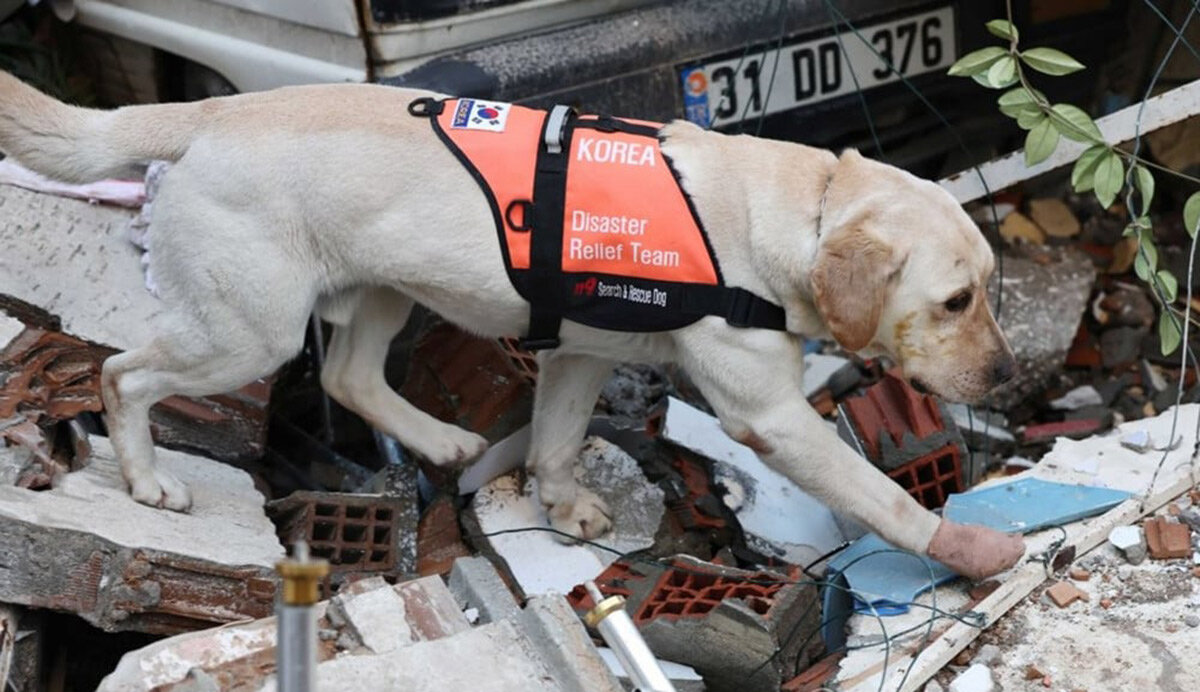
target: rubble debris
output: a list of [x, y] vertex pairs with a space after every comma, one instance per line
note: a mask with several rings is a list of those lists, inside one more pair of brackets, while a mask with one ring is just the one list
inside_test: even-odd
[[1034, 245], [1043, 245], [1046, 240], [1046, 234], [1039, 226], [1022, 213], [1014, 211], [1006, 216], [1002, 221], [999, 230], [1001, 237], [1010, 244], [1016, 244], [1018, 241]]
[[[658, 659], [658, 665], [678, 692], [706, 692], [702, 676], [698, 674], [694, 668], [674, 662]], [[616, 676], [625, 689], [632, 689], [632, 684], [613, 650], [606, 647], [598, 647], [598, 651], [611, 672]]]
[[1033, 222], [1044, 231], [1048, 236], [1056, 238], [1068, 238], [1078, 235], [1082, 228], [1080, 223], [1071, 209], [1065, 202], [1057, 198], [1032, 199], [1028, 203], [1030, 216]]
[[131, 630], [167, 634], [269, 614], [276, 587], [273, 564], [284, 552], [261, 508], [263, 499], [246, 473], [223, 464], [178, 452], [157, 450], [159, 467], [187, 484], [193, 493], [194, 505], [189, 514], [165, 512], [131, 501], [111, 447], [106, 438], [94, 437], [91, 464], [64, 476], [55, 488], [39, 492], [13, 487], [0, 487], [0, 515], [6, 526], [0, 534], [0, 553], [14, 556], [0, 567], [0, 602], [72, 612], [107, 631]]
[[944, 410], [949, 412], [965, 443], [970, 449], [986, 449], [997, 454], [1002, 454], [1015, 448], [1016, 439], [1009, 429], [1009, 422], [1003, 414], [980, 408], [974, 408], [964, 404], [951, 403], [943, 405]]
[[304, 491], [300, 491], [267, 504], [267, 511], [278, 528], [278, 534], [285, 545], [293, 545], [302, 540], [308, 543], [313, 557], [328, 560], [332, 577], [348, 574], [409, 574], [415, 572], [416, 528], [416, 496], [404, 498], [394, 496]]
[[1153, 448], [1152, 438], [1147, 430], [1135, 430], [1120, 437], [1120, 445], [1126, 448], [1139, 453], [1143, 453]]
[[[467, 473], [475, 472], [470, 481], [464, 484], [460, 479], [460, 492], [473, 492], [488, 481], [516, 467], [523, 461], [528, 442], [526, 426], [532, 417], [533, 385], [498, 341], [477, 337], [435, 318], [430, 318], [416, 339], [400, 394], [415, 407], [438, 419], [481, 435], [494, 447], [506, 442], [501, 451], [490, 450]], [[447, 476], [446, 472], [430, 465], [423, 465], [426, 475], [435, 482]], [[525, 441], [514, 444], [510, 440], [524, 436]], [[488, 477], [478, 477], [485, 470]]]
[[8, 689], [9, 674], [12, 667], [16, 646], [16, 640], [19, 627], [21, 613], [17, 607], [0, 604], [0, 688]]
[[1130, 564], [1137, 565], [1144, 561], [1147, 555], [1147, 545], [1140, 527], [1136, 526], [1118, 526], [1111, 531], [1108, 538], [1109, 543], [1119, 550]]
[[1101, 406], [1105, 402], [1096, 388], [1090, 385], [1084, 385], [1071, 390], [1061, 397], [1050, 401], [1049, 404], [1052, 409], [1067, 411], [1072, 411], [1092, 406]]
[[640, 364], [619, 364], [603, 387], [596, 409], [596, 415], [605, 417], [612, 426], [619, 430], [647, 431], [652, 420], [658, 416], [665, 400], [667, 387], [665, 375], [658, 366]]
[[[616, 562], [594, 580], [605, 595], [622, 595], [628, 600], [626, 608], [654, 654], [661, 658], [692, 666], [703, 678], [708, 692], [775, 692], [818, 652], [820, 645], [812, 635], [821, 621], [815, 585], [802, 582], [800, 569], [791, 567], [785, 575], [767, 571], [753, 572], [713, 564], [680, 555], [669, 564]], [[569, 594], [568, 599], [579, 613], [595, 606], [581, 585]]]
[[989, 643], [980, 647], [972, 659], [972, 662], [988, 666], [996, 664], [1001, 661], [1001, 651], [999, 647], [994, 644]]
[[[114, 670], [105, 677], [95, 692], [183, 692], [178, 685], [185, 682], [192, 670], [215, 676], [221, 682], [230, 683], [236, 670], [243, 668], [254, 670], [265, 668], [273, 669], [276, 634], [275, 617], [234, 623], [226, 626], [181, 634], [155, 642], [143, 648], [126, 653]], [[317, 605], [316, 618], [322, 619], [327, 603]]]
[[950, 683], [949, 692], [992, 692], [996, 689], [991, 670], [988, 666], [981, 664], [973, 664]]
[[434, 574], [445, 575], [450, 572], [454, 563], [457, 559], [470, 556], [471, 552], [464, 542], [458, 520], [458, 511], [453, 498], [447, 495], [438, 495], [427, 507], [418, 524], [417, 539], [417, 571], [420, 576], [429, 576]]
[[[1017, 359], [1016, 378], [989, 394], [989, 407], [1007, 411], [1042, 390], [1063, 366], [1083, 316], [1093, 287], [1095, 272], [1091, 261], [1086, 254], [1072, 248], [1026, 249], [1005, 251], [1003, 281], [1003, 307], [999, 323]], [[989, 301], [995, 305], [998, 282], [989, 282]]]
[[750, 448], [728, 438], [717, 419], [678, 399], [670, 398], [662, 433], [663, 439], [713, 460], [713, 481], [726, 488], [725, 504], [733, 510], [751, 548], [793, 564], [807, 564], [837, 547], [843, 540], [842, 532], [831, 511], [784, 476], [766, 466]]
[[1060, 608], [1064, 608], [1078, 600], [1088, 601], [1090, 598], [1087, 593], [1081, 590], [1071, 582], [1063, 580], [1058, 582], [1047, 589], [1045, 593], [1050, 600]]
[[472, 501], [471, 508], [483, 535], [479, 536], [504, 560], [525, 594], [562, 593], [597, 574], [619, 554], [652, 546], [664, 511], [663, 491], [648, 481], [635, 460], [615, 445], [600, 438], [590, 437], [585, 443], [576, 466], [576, 480], [608, 503], [613, 523], [612, 531], [597, 540], [612, 550], [604, 550], [590, 545], [566, 545], [546, 530], [551, 526], [537, 494], [537, 480], [518, 471], [497, 478], [481, 489]]
[[1081, 567], [1072, 567], [1068, 573], [1068, 576], [1075, 581], [1088, 581], [1091, 577], [1091, 572]]
[[457, 603], [439, 577], [424, 577], [389, 586], [380, 576], [353, 582], [343, 589], [330, 601], [326, 611], [331, 621], [347, 628], [358, 642], [372, 653], [385, 654], [421, 641], [430, 641], [468, 631], [470, 627]]
[[953, 419], [933, 397], [916, 392], [895, 369], [886, 373], [881, 381], [866, 390], [862, 396], [848, 398], [843, 403], [844, 415], [838, 419], [839, 434], [853, 447], [860, 450], [866, 458], [883, 470], [920, 503], [931, 509], [940, 507], [951, 493], [963, 491], [978, 474], [964, 468], [964, 461], [968, 458], [964, 444]]
[[1104, 421], [1100, 419], [1080, 419], [1076, 420], [1067, 420], [1027, 426], [1022, 432], [1022, 441], [1026, 444], [1038, 444], [1052, 442], [1058, 438], [1063, 437], [1073, 439], [1081, 439], [1093, 436], [1105, 428]]
[[1146, 520], [1143, 527], [1150, 557], [1157, 560], [1183, 558], [1188, 557], [1192, 554], [1191, 539], [1191, 532], [1187, 525], [1168, 521], [1160, 517]]
[[465, 608], [474, 608], [478, 611], [481, 623], [494, 622], [512, 617], [518, 613], [519, 609], [513, 594], [505, 584], [493, 565], [485, 558], [476, 556], [460, 558], [455, 560], [449, 576], [448, 587], [461, 606]]

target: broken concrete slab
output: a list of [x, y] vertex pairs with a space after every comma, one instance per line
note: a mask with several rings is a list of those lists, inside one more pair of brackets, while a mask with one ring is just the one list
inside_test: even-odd
[[570, 604], [559, 594], [532, 597], [514, 621], [521, 623], [523, 631], [555, 673], [560, 692], [618, 692], [623, 689], [604, 661]]
[[1128, 562], [1135, 565], [1140, 564], [1147, 557], [1147, 546], [1141, 528], [1137, 526], [1118, 526], [1109, 533], [1108, 542], [1123, 554]]
[[[1003, 302], [998, 321], [1017, 358], [1017, 374], [1014, 380], [992, 392], [989, 399], [990, 408], [1006, 410], [1044, 388], [1052, 375], [1062, 368], [1085, 310], [1093, 286], [1095, 271], [1088, 255], [1071, 248], [1026, 249], [1006, 251], [1003, 260]], [[990, 303], [995, 305], [998, 282], [992, 280], [988, 285]]]
[[1089, 384], [1072, 389], [1062, 396], [1049, 402], [1051, 409], [1066, 411], [1073, 411], [1087, 407], [1103, 405], [1104, 400], [1098, 390]]
[[331, 621], [348, 628], [359, 642], [371, 653], [384, 654], [421, 642], [444, 638], [469, 630], [470, 626], [458, 605], [439, 577], [424, 577], [390, 586], [380, 576], [358, 581], [349, 585], [330, 601], [327, 612]]
[[[151, 692], [157, 690], [180, 692], [174, 685], [184, 682], [193, 670], [215, 675], [226, 681], [233, 677], [232, 669], [243, 666], [250, 668], [270, 664], [273, 660], [276, 643], [276, 618], [270, 617], [262, 619], [182, 634], [158, 641], [124, 655], [116, 667], [100, 684], [95, 692]], [[315, 609], [317, 619], [322, 618], [327, 604], [321, 603]]]
[[76, 613], [96, 626], [109, 631], [130, 630], [167, 634], [269, 614], [277, 582], [272, 566], [285, 553], [262, 509], [263, 499], [247, 473], [223, 464], [179, 452], [158, 449], [158, 465], [190, 486], [195, 501], [189, 514], [154, 509], [137, 503], [130, 498], [108, 439], [92, 436], [93, 455], [88, 467], [65, 475], [57, 487], [39, 492], [13, 487], [0, 487], [0, 518], [6, 526], [0, 534], [0, 554], [12, 556], [0, 565], [0, 601]]
[[713, 460], [713, 480], [728, 490], [724, 503], [734, 511], [751, 547], [767, 555], [772, 555], [792, 564], [808, 564], [838, 546], [843, 540], [842, 532], [830, 510], [781, 474], [766, 466], [752, 449], [731, 439], [722, 429], [716, 418], [678, 399], [670, 398], [662, 433], [666, 440]]
[[483, 557], [476, 556], [459, 558], [455, 560], [449, 576], [448, 585], [451, 592], [464, 608], [474, 608], [478, 611], [481, 623], [493, 622], [515, 616], [520, 610], [512, 593], [504, 583], [499, 574], [489, 560]]
[[596, 493], [608, 503], [614, 528], [596, 541], [612, 550], [585, 545], [567, 545], [547, 531], [550, 523], [538, 497], [536, 478], [515, 472], [499, 477], [481, 489], [472, 501], [471, 509], [484, 536], [474, 537], [486, 540], [493, 550], [502, 558], [526, 595], [554, 592], [563, 593], [597, 574], [618, 555], [652, 546], [664, 511], [664, 491], [648, 482], [635, 460], [614, 444], [593, 436], [586, 441], [575, 468], [576, 478], [582, 486]]

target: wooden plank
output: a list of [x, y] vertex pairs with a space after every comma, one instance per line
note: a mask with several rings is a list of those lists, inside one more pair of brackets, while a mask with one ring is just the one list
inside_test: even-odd
[[[1004, 189], [1012, 185], [1074, 162], [1088, 145], [1063, 138], [1050, 158], [1032, 167], [1025, 166], [1023, 149], [1013, 152], [980, 165], [978, 173], [973, 167], [947, 177], [938, 182], [962, 203], [982, 198], [987, 194], [981, 178], [987, 181], [987, 188], [994, 192]], [[1200, 79], [1146, 100], [1138, 128], [1138, 115], [1143, 106], [1140, 102], [1097, 120], [1096, 124], [1107, 142], [1114, 143], [1132, 140], [1139, 129], [1143, 135], [1200, 113]]]

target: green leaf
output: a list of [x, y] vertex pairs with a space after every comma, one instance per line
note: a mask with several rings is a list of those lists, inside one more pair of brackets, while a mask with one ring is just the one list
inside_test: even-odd
[[1067, 54], [1052, 48], [1033, 48], [1020, 53], [1021, 60], [1031, 68], [1045, 74], [1054, 75], [1066, 75], [1083, 69], [1086, 67]]
[[1141, 206], [1140, 210], [1144, 213], [1148, 211], [1151, 202], [1155, 191], [1155, 179], [1148, 169], [1140, 165], [1133, 166], [1133, 174], [1134, 184], [1141, 198]]
[[1004, 56], [991, 65], [986, 74], [988, 86], [998, 89], [1010, 86], [1017, 81], [1017, 64], [1015, 59], [1010, 56]]
[[1025, 144], [1025, 166], [1033, 166], [1049, 157], [1057, 145], [1059, 138], [1059, 134], [1050, 119], [1046, 118], [1038, 125], [1031, 130], [1027, 136]]
[[1056, 104], [1051, 107], [1051, 111], [1067, 125], [1060, 123], [1059, 129], [1063, 136], [1076, 141], [1094, 143], [1103, 141], [1102, 135], [1090, 116], [1080, 108], [1069, 104]]
[[1082, 153], [1072, 169], [1071, 184], [1075, 192], [1083, 193], [1094, 188], [1094, 175], [1097, 165], [1104, 156], [1109, 151], [1106, 145], [1095, 145], [1087, 149]]
[[1164, 269], [1157, 272], [1156, 276], [1167, 303], [1174, 303], [1177, 297], [1178, 286], [1178, 282], [1175, 276], [1169, 271]]
[[1019, 38], [1019, 33], [1016, 27], [1007, 20], [999, 19], [988, 21], [985, 26], [990, 33], [1001, 38], [1012, 41], [1017, 41]]
[[1185, 202], [1183, 215], [1185, 227], [1190, 236], [1195, 238], [1200, 221], [1200, 192], [1195, 192]]
[[1031, 91], [1023, 87], [1019, 87], [1003, 93], [997, 100], [998, 108], [1003, 114], [1016, 119], [1023, 113], [1041, 113], [1037, 99], [1040, 94]]
[[1038, 111], [1019, 114], [1017, 117], [1017, 123], [1020, 128], [1027, 130], [1031, 130], [1044, 122], [1048, 122], [1048, 118], [1039, 109]]
[[1101, 158], [1095, 170], [1094, 177], [1094, 187], [1096, 196], [1102, 206], [1106, 209], [1112, 205], [1123, 184], [1124, 178], [1124, 164], [1118, 155], [1110, 151], [1107, 155]]
[[1143, 282], [1149, 282], [1153, 269], [1146, 257], [1140, 250], [1135, 256], [1133, 265], [1135, 273]]
[[1152, 234], [1148, 232], [1141, 232], [1139, 236], [1139, 248], [1136, 254], [1134, 264], [1135, 273], [1143, 281], [1149, 283], [1156, 269], [1158, 257], [1156, 248], [1153, 243]]
[[991, 46], [967, 54], [954, 63], [946, 73], [950, 76], [971, 76], [985, 72], [998, 60], [1002, 57], [1008, 56], [1008, 50], [997, 46]]
[[1175, 351], [1181, 344], [1181, 333], [1175, 319], [1173, 319], [1168, 308], [1164, 308], [1159, 318], [1159, 336], [1163, 355], [1169, 355]]
[[1126, 237], [1135, 235], [1139, 232], [1139, 227], [1133, 223], [1128, 224], [1123, 231], [1122, 235]]

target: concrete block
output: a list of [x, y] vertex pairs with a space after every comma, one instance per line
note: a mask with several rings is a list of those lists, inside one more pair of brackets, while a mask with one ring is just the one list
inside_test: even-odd
[[300, 491], [268, 504], [267, 511], [275, 520], [285, 543], [291, 545], [302, 539], [308, 542], [312, 556], [329, 560], [332, 575], [341, 578], [348, 574], [402, 574], [415, 572], [416, 514], [417, 498], [414, 485], [412, 494], [407, 497], [343, 493]]
[[385, 653], [413, 643], [412, 632], [407, 623], [405, 603], [398, 594], [379, 578], [365, 580], [373, 586], [362, 593], [341, 593], [333, 599], [330, 608], [336, 608], [363, 646], [375, 653]]
[[495, 479], [476, 494], [471, 507], [482, 534], [530, 528], [535, 530], [490, 536], [487, 540], [490, 549], [503, 558], [522, 590], [529, 595], [551, 592], [563, 593], [597, 574], [619, 554], [652, 546], [664, 511], [663, 491], [646, 479], [636, 461], [615, 445], [594, 436], [585, 443], [576, 468], [576, 477], [583, 487], [593, 491], [608, 503], [614, 528], [597, 541], [613, 551], [585, 545], [566, 545], [542, 529], [550, 526], [538, 497], [536, 479], [513, 473]]
[[514, 596], [505, 584], [491, 562], [483, 557], [463, 557], [454, 561], [448, 582], [448, 587], [461, 606], [478, 609], [481, 623], [493, 622], [515, 616], [520, 612]]
[[623, 688], [604, 662], [580, 620], [566, 600], [559, 594], [532, 597], [519, 617], [525, 633], [555, 673], [562, 692], [620, 692]]
[[92, 436], [93, 455], [87, 468], [64, 475], [57, 487], [40, 492], [14, 487], [0, 487], [0, 554], [9, 557], [0, 562], [0, 602], [76, 613], [96, 626], [110, 631], [131, 630], [168, 634], [270, 614], [277, 581], [272, 565], [285, 554], [261, 508], [263, 500], [247, 473], [223, 464], [179, 452], [158, 449], [158, 465], [190, 486], [194, 498], [193, 509], [187, 515], [139, 505], [129, 497], [108, 439]]
[[[710, 692], [775, 692], [816, 654], [821, 645], [818, 637], [806, 642], [809, 634], [816, 631], [821, 621], [815, 586], [796, 583], [803, 576], [795, 567], [786, 575], [766, 571], [754, 572], [719, 566], [684, 556], [677, 556], [670, 565], [655, 566], [617, 562], [594, 580], [605, 595], [620, 595], [628, 598], [626, 609], [657, 657], [691, 666], [702, 676]], [[594, 605], [581, 586], [570, 593], [568, 599], [579, 612]]]

